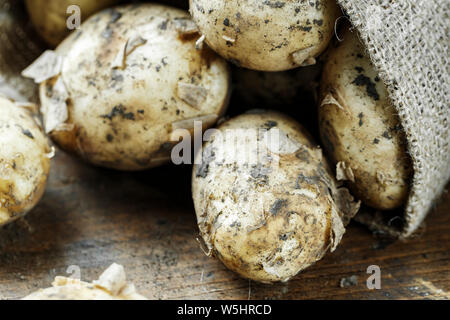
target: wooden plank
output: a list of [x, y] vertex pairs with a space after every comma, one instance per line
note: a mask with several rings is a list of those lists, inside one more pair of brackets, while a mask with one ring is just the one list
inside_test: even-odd
[[[403, 299], [450, 298], [450, 194], [446, 194], [427, 220], [427, 226], [419, 236], [404, 242], [390, 243], [373, 235], [363, 226], [351, 223], [342, 243], [335, 252], [287, 283], [264, 285], [248, 281], [227, 270], [220, 262], [204, 255], [195, 239], [197, 231], [194, 211], [190, 195], [190, 168], [169, 166], [139, 173], [124, 173], [91, 167], [59, 151], [53, 162], [52, 172], [47, 191], [39, 206], [23, 220], [8, 226], [0, 231], [0, 298], [9, 299], [20, 298], [39, 288], [49, 286], [55, 275], [65, 275], [69, 265], [80, 266], [82, 280], [93, 280], [114, 261], [125, 266], [128, 276], [142, 294], [153, 299], [272, 299]], [[368, 265], [380, 265], [382, 277], [380, 290], [367, 290], [366, 280], [369, 276], [366, 272]], [[340, 280], [353, 275], [358, 276], [358, 285], [340, 288]]]

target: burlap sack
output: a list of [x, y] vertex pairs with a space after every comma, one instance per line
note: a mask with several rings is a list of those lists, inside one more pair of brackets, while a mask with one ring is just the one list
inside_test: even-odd
[[404, 214], [399, 218], [403, 223], [391, 223], [395, 217], [388, 215], [389, 219], [381, 213], [373, 212], [361, 212], [357, 219], [373, 228], [403, 238], [410, 236], [420, 225], [436, 200], [441, 194], [450, 176], [450, 135], [448, 122], [450, 118], [449, 91], [450, 93], [448, 60], [449, 30], [450, 24], [449, 17], [450, 1], [446, 0], [337, 0], [345, 12], [349, 17], [354, 27], [359, 31], [361, 40], [365, 43], [369, 55], [387, 86], [392, 100], [397, 110], [407, 136], [410, 155], [413, 161], [414, 173], [410, 194]]

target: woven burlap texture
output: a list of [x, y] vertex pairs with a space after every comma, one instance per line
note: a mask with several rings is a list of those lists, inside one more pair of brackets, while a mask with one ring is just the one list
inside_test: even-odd
[[404, 238], [410, 236], [421, 224], [434, 203], [441, 194], [450, 176], [450, 136], [448, 123], [450, 116], [448, 48], [449, 42], [449, 17], [450, 1], [446, 0], [337, 0], [349, 17], [354, 27], [359, 31], [360, 37], [366, 46], [367, 52], [388, 88], [389, 93], [398, 113], [407, 136], [409, 153], [413, 161], [414, 172], [410, 194], [405, 211], [405, 223], [403, 228], [397, 235]]

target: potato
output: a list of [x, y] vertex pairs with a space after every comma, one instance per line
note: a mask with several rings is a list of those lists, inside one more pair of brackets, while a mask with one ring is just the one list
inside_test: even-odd
[[35, 121], [29, 110], [14, 103], [0, 96], [0, 218], [0, 227], [17, 219], [23, 216], [37, 204], [44, 192], [50, 168], [50, 154], [51, 150], [47, 140], [42, 131]]
[[202, 121], [205, 128], [212, 125], [224, 112], [228, 103], [230, 75], [226, 62], [207, 47], [196, 51], [196, 28], [185, 11], [160, 5], [138, 4], [103, 10], [85, 22], [81, 31], [71, 35], [53, 52], [47, 52], [35, 64], [35, 70], [26, 73], [35, 74], [41, 82], [44, 78], [38, 71], [49, 62], [48, 77], [40, 86], [40, 95], [46, 130], [57, 144], [67, 151], [77, 154], [95, 165], [124, 170], [142, 170], [169, 162], [172, 147], [179, 137], [174, 136], [178, 128], [192, 130], [194, 120]]
[[404, 204], [408, 194], [411, 172], [411, 163], [407, 151], [405, 135], [394, 107], [391, 102], [386, 88], [367, 56], [355, 32], [347, 31], [344, 36], [344, 41], [331, 51], [328, 61], [324, 68], [321, 86], [321, 104], [319, 111], [321, 140], [337, 167], [337, 174], [339, 179], [346, 180], [353, 193], [366, 204], [377, 209], [386, 210], [393, 209]]
[[279, 113], [256, 110], [232, 119], [220, 125], [219, 130], [212, 133], [202, 152], [197, 155], [192, 178], [192, 192], [200, 233], [208, 254], [216, 256], [229, 268], [244, 277], [261, 282], [286, 281], [323, 257], [328, 250], [334, 251], [345, 231], [344, 226], [358, 209], [359, 204], [354, 202], [347, 189], [340, 188], [332, 176], [320, 149], [300, 125], [290, 118]]
[[126, 275], [123, 266], [113, 263], [98, 279], [92, 283], [85, 282], [74, 278], [56, 277], [50, 288], [42, 289], [27, 296], [21, 300], [148, 300], [136, 292], [134, 285], [126, 281]]
[[40, 36], [51, 46], [56, 47], [71, 31], [67, 26], [67, 20], [73, 13], [67, 13], [68, 7], [72, 5], [78, 5], [81, 11], [81, 19], [85, 19], [104, 8], [111, 6], [119, 2], [119, 0], [44, 0], [26, 0], [26, 7], [32, 22]]
[[334, 33], [335, 21], [339, 14], [339, 10], [334, 0], [301, 1], [287, 0], [283, 1], [239, 0], [190, 0], [190, 13], [198, 26], [208, 45], [222, 56], [239, 66], [260, 71], [280, 71], [315, 63], [315, 59], [327, 46]]

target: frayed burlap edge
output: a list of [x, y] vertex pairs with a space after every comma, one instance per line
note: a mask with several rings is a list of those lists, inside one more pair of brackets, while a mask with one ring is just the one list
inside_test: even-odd
[[377, 213], [361, 212], [357, 220], [373, 228], [400, 238], [407, 238], [418, 229], [435, 201], [440, 197], [450, 176], [450, 138], [448, 122], [450, 115], [449, 97], [450, 87], [449, 83], [448, 30], [450, 3], [446, 0], [337, 0], [349, 17], [353, 25], [357, 29], [371, 59], [387, 87], [405, 131], [408, 143], [408, 152], [412, 159], [414, 171], [409, 198], [404, 211], [403, 223], [400, 229], [392, 227]]

